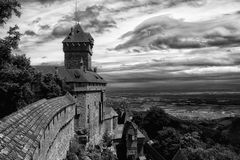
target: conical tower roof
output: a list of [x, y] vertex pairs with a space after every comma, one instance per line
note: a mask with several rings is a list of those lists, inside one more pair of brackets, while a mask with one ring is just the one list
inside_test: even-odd
[[78, 22], [72, 29], [71, 27], [71, 32], [69, 34], [63, 41], [63, 43], [66, 42], [88, 42], [93, 43], [94, 39], [92, 37], [90, 33], [84, 32], [82, 28]]

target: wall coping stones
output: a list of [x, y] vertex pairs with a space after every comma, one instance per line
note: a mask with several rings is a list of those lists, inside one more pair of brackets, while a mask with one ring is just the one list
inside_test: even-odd
[[0, 120], [0, 159], [9, 160], [16, 159], [29, 159], [32, 157], [35, 150], [39, 145], [44, 132], [54, 117], [63, 110], [70, 106], [74, 105], [75, 101], [73, 97], [68, 93], [64, 96], [55, 98], [49, 100], [43, 99], [31, 104], [8, 116]]

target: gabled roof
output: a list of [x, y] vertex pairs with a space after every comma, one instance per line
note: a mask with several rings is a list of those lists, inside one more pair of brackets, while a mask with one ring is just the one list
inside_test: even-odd
[[94, 40], [90, 33], [84, 32], [81, 26], [79, 25], [81, 24], [76, 24], [71, 30], [69, 34], [63, 41], [63, 43], [66, 42], [88, 42], [93, 43]]
[[90, 83], [107, 83], [102, 77], [95, 72], [86, 70], [85, 72], [83, 69], [65, 69], [65, 67], [63, 66], [35, 66], [36, 69], [44, 74], [56, 74], [57, 71], [57, 73], [61, 79], [65, 80], [64, 81], [69, 83], [74, 82], [80, 82], [85, 83], [83, 82]]
[[115, 110], [111, 107], [105, 107], [104, 110], [104, 120], [110, 119], [114, 117], [118, 117], [118, 115]]
[[123, 138], [126, 134], [126, 132], [129, 128], [131, 125], [137, 132], [137, 138], [140, 139], [145, 139], [145, 137], [142, 133], [138, 128], [138, 127], [134, 122], [130, 121], [126, 121], [125, 124], [119, 125], [117, 127], [114, 131], [114, 135], [113, 139], [118, 140], [116, 139]]

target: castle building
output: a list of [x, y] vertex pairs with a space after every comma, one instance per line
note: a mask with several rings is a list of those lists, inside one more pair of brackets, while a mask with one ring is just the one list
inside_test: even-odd
[[[142, 158], [146, 155], [148, 159], [157, 160], [165, 160], [153, 147], [153, 142], [147, 136], [145, 132], [140, 132], [136, 124], [129, 120], [125, 121], [126, 117], [121, 119], [124, 124], [118, 124], [118, 114], [110, 107], [106, 107], [106, 99], [105, 92], [107, 82], [98, 74], [96, 70], [92, 70], [91, 62], [92, 50], [94, 43], [92, 36], [88, 33], [84, 32], [80, 25], [76, 24], [71, 30], [69, 34], [63, 41], [63, 50], [65, 55], [64, 66], [59, 67], [53, 66], [36, 66], [37, 69], [44, 74], [50, 73], [59, 76], [67, 87], [71, 95], [68, 93], [64, 96], [53, 98], [48, 100], [43, 99], [31, 104], [8, 116], [0, 120], [0, 159], [39, 160], [57, 160], [65, 158], [69, 149], [70, 143], [73, 137], [77, 134], [88, 138], [90, 144], [98, 144], [106, 131], [113, 133], [112, 139], [118, 155], [118, 160], [124, 160], [128, 159], [135, 160]], [[180, 148], [172, 160], [186, 160]]]
[[44, 66], [38, 66], [37, 69], [45, 73], [54, 73], [58, 75], [65, 83], [68, 87], [70, 92], [75, 98], [77, 105], [76, 109], [75, 122], [75, 128], [76, 134], [85, 130], [91, 142], [98, 143], [105, 131], [113, 131], [117, 123], [117, 113], [111, 108], [106, 107], [106, 96], [105, 94], [107, 82], [98, 74], [96, 69], [92, 69], [92, 60], [91, 60], [93, 52], [92, 52], [94, 41], [90, 33], [84, 32], [80, 24], [76, 24], [73, 28], [71, 28], [70, 32], [67, 36], [63, 41], [64, 61], [64, 67]]

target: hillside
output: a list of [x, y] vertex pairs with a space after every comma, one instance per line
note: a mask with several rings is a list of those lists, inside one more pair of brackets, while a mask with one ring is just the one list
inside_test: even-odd
[[186, 157], [190, 160], [211, 160], [212, 158], [222, 160], [240, 160], [240, 135], [239, 137], [240, 130], [239, 121], [240, 123], [240, 118], [238, 117], [223, 118], [214, 120], [182, 120], [166, 113], [162, 109], [154, 107], [148, 111], [144, 114], [140, 113], [134, 113], [133, 119], [138, 126], [146, 131], [149, 137], [153, 140], [155, 149], [159, 151], [164, 157], [168, 159], [172, 159], [172, 154], [173, 156], [180, 147], [181, 147]]

